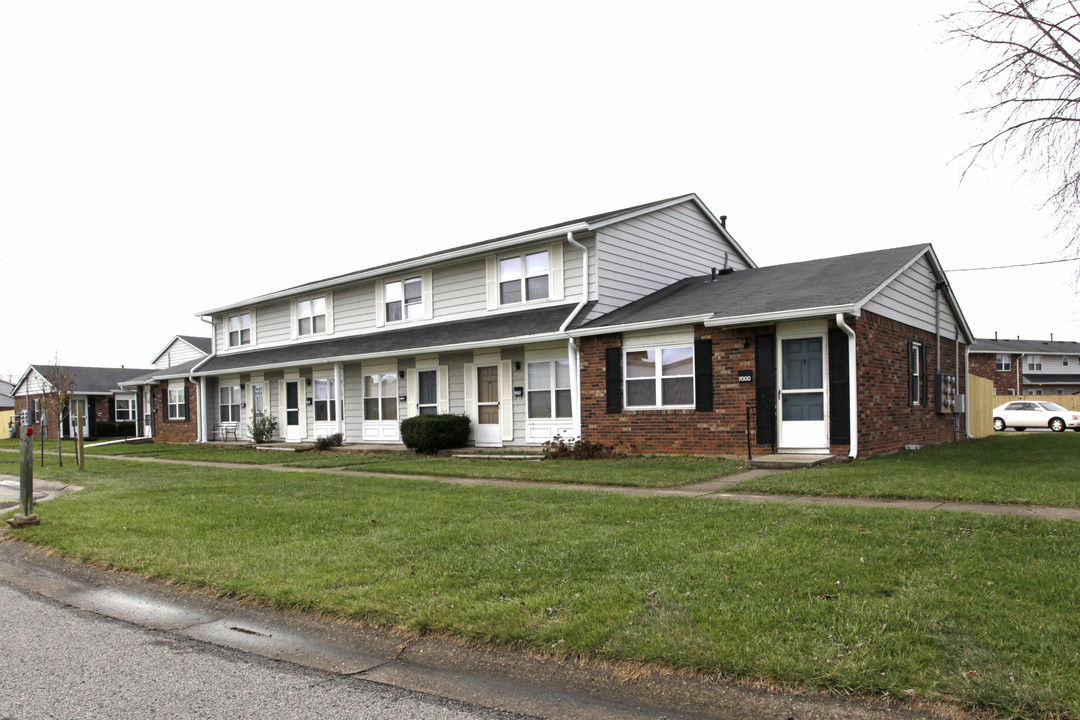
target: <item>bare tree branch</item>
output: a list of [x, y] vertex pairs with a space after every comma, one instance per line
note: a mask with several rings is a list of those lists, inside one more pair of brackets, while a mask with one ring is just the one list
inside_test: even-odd
[[968, 160], [962, 178], [985, 156], [990, 155], [999, 161], [1012, 157], [1020, 161], [1023, 172], [1036, 172], [1049, 178], [1054, 185], [1043, 205], [1054, 212], [1066, 248], [1080, 247], [1080, 8], [1075, 0], [972, 0], [969, 8], [943, 16], [948, 39], [989, 52], [991, 61], [966, 84], [985, 88], [994, 99], [967, 112], [984, 120], [992, 127], [986, 138], [969, 146], [962, 154]]

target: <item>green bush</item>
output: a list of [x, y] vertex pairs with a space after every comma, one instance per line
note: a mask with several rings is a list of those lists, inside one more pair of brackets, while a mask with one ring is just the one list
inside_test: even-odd
[[271, 441], [276, 436], [277, 422], [276, 418], [268, 414], [257, 414], [253, 421], [248, 427], [254, 443], [263, 443]]
[[100, 420], [96, 422], [95, 432], [97, 437], [134, 437], [136, 433], [134, 422], [128, 421], [117, 422], [104, 420]]
[[332, 448], [341, 446], [343, 441], [343, 433], [335, 433], [328, 436], [321, 436], [315, 439], [315, 448], [318, 450], [328, 450]]
[[468, 440], [470, 421], [467, 416], [444, 414], [435, 415], [420, 415], [403, 420], [400, 424], [402, 442], [410, 449], [422, 454], [434, 454], [441, 450], [465, 446]]

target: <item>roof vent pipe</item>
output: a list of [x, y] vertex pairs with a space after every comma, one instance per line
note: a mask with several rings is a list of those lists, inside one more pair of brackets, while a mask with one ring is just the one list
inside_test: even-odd
[[718, 272], [716, 267], [712, 267], [711, 270], [711, 282], [715, 282], [716, 281], [717, 273]]
[[721, 215], [719, 218], [722, 227], [726, 229], [726, 227], [727, 215]]
[[999, 332], [995, 331], [995, 335], [994, 340], [997, 341], [998, 339], [998, 333]]

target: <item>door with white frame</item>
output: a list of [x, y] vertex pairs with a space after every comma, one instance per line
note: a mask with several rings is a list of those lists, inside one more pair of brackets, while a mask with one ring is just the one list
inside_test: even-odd
[[398, 386], [399, 374], [395, 367], [388, 366], [381, 371], [368, 371], [365, 367], [364, 382], [364, 414], [362, 426], [362, 437], [365, 442], [386, 443], [400, 443], [400, 433], [398, 421]]
[[779, 426], [778, 449], [784, 452], [798, 452], [819, 453], [828, 451], [827, 404], [827, 394], [825, 381], [826, 355], [826, 334], [779, 337]]
[[284, 385], [284, 393], [283, 404], [285, 420], [285, 442], [298, 442], [302, 441], [301, 422], [301, 412], [305, 411], [301, 394], [301, 380], [285, 380]]
[[144, 437], [153, 437], [153, 399], [154, 393], [150, 386], [145, 386], [141, 392], [143, 403], [143, 415]]
[[499, 364], [491, 365], [477, 365], [475, 369], [476, 377], [477, 423], [475, 431], [475, 442], [477, 446], [502, 446], [502, 441], [499, 372]]
[[82, 425], [82, 436], [85, 438], [89, 433], [89, 419], [87, 415], [87, 404], [85, 399], [74, 399], [70, 401], [68, 409], [69, 428], [70, 437], [74, 438], [77, 437], [78, 421], [79, 413], [81, 412], [83, 424]]

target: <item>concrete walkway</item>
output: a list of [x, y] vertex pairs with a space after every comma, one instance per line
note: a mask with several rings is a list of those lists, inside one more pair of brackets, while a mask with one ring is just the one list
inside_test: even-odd
[[[1035, 519], [1080, 521], [1080, 508], [931, 500], [904, 500], [801, 495], [760, 494], [726, 491], [740, 482], [787, 471], [782, 469], [753, 468], [731, 475], [673, 488], [645, 488], [565, 483], [546, 483], [495, 479], [439, 477], [426, 475], [378, 473], [338, 468], [307, 468], [270, 464], [251, 465], [234, 463], [166, 459], [116, 455], [102, 457], [103, 459], [220, 468], [256, 468], [276, 472], [338, 475], [379, 478], [395, 478], [446, 483], [467, 486], [485, 486], [527, 489], [558, 489], [649, 496], [685, 497], [810, 505], [870, 507], [939, 512], [964, 512], [1016, 516]], [[3, 488], [14, 481], [14, 501], [18, 501], [18, 478], [0, 474], [0, 500], [3, 500]], [[81, 488], [58, 484], [59, 490], [49, 493], [50, 497]], [[35, 490], [45, 489], [40, 480], [35, 482]], [[0, 514], [10, 507], [0, 504]]]

